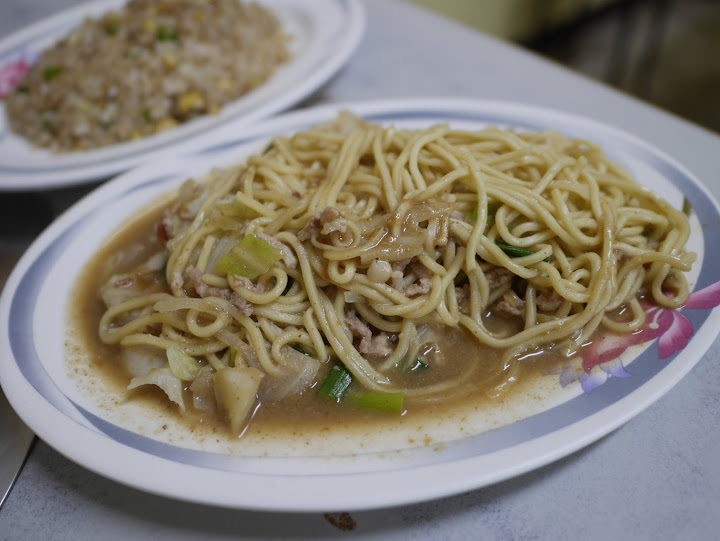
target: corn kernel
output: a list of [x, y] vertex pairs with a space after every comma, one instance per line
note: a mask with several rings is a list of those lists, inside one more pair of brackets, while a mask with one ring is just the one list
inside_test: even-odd
[[177, 107], [179, 114], [185, 114], [193, 110], [203, 109], [205, 106], [205, 100], [202, 94], [197, 91], [192, 91], [184, 94], [179, 98]]
[[161, 60], [165, 68], [171, 70], [175, 68], [179, 62], [178, 58], [173, 55], [162, 55]]
[[164, 118], [157, 123], [155, 127], [155, 132], [161, 132], [175, 127], [179, 124], [175, 119], [171, 118]]

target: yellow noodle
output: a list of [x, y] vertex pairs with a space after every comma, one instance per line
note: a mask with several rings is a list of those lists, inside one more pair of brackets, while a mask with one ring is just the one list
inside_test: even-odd
[[[665, 309], [683, 306], [691, 289], [685, 276], [695, 259], [684, 247], [691, 233], [686, 216], [635, 181], [591, 143], [550, 132], [532, 133], [488, 128], [470, 132], [439, 124], [420, 131], [370, 125], [348, 115], [288, 137], [277, 137], [266, 151], [231, 169], [214, 171], [200, 189], [183, 188], [181, 201], [169, 211], [175, 227], [167, 246], [167, 276], [171, 293], [144, 294], [108, 308], [100, 323], [100, 337], [107, 342], [167, 349], [177, 342], [190, 355], [203, 357], [215, 371], [230, 363], [229, 347], [240, 354], [239, 362], [260, 368], [270, 380], [288, 370], [287, 347], [297, 346], [325, 364], [341, 360], [361, 387], [378, 391], [396, 390], [419, 400], [433, 400], [450, 389], [468, 389], [470, 378], [493, 382], [492, 395], [504, 394], [521, 375], [524, 354], [556, 345], [575, 351], [600, 328], [617, 333], [634, 333], [646, 324], [640, 297]], [[448, 379], [413, 387], [400, 374], [420, 351], [419, 333], [430, 324], [462, 328], [482, 346], [498, 350], [499, 364], [480, 375], [473, 362]], [[283, 244], [283, 258], [250, 282], [229, 277], [213, 267], [245, 234]], [[519, 332], [491, 331], [484, 318], [504, 310], [516, 319]], [[222, 215], [216, 205], [235, 201], [251, 215], [244, 218]]]

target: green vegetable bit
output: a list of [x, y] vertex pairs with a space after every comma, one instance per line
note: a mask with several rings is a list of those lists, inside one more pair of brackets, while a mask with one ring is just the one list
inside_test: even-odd
[[144, 108], [141, 113], [143, 119], [148, 123], [152, 121], [152, 113], [150, 109], [148, 108]]
[[353, 392], [347, 394], [346, 400], [348, 404], [360, 408], [393, 413], [402, 413], [403, 409], [403, 404], [404, 394], [401, 392]]
[[495, 224], [496, 218], [496, 214], [501, 205], [500, 201], [490, 201], [488, 204], [488, 213], [486, 225], [486, 232]]
[[394, 413], [402, 413], [404, 394], [400, 392], [374, 392], [350, 391], [353, 380], [352, 374], [342, 363], [338, 362], [333, 366], [328, 375], [318, 389], [317, 394], [338, 402], [343, 401], [352, 406], [364, 409]]
[[225, 216], [241, 220], [250, 219], [258, 216], [257, 211], [236, 200], [231, 202], [218, 204], [216, 208], [224, 216]]
[[163, 41], [172, 41], [179, 42], [179, 35], [176, 29], [168, 26], [161, 25], [156, 28], [156, 36], [158, 40]]
[[466, 216], [466, 222], [474, 226], [477, 221], [478, 216], [477, 209], [472, 209]]
[[245, 277], [250, 279], [254, 279], [266, 272], [278, 261], [283, 257], [282, 251], [273, 247], [267, 242], [252, 235], [246, 235], [227, 255], [219, 260], [216, 266], [217, 271], [231, 275], [236, 275]]
[[236, 365], [237, 351], [235, 348], [231, 347], [229, 349], [229, 364], [227, 364], [231, 367], [235, 367]]
[[692, 206], [689, 201], [685, 196], [683, 199], [682, 212], [687, 216], [691, 215], [692, 210]]
[[410, 365], [409, 370], [411, 372], [416, 372], [423, 371], [429, 369], [429, 365], [425, 363], [419, 359], [415, 359], [415, 361]]
[[109, 22], [105, 27], [105, 31], [107, 35], [112, 36], [116, 36], [119, 31], [120, 27], [119, 23], [118, 23], [114, 21], [113, 22]]
[[[487, 233], [495, 223], [495, 215], [500, 206], [500, 202], [496, 201], [490, 201], [487, 205], [487, 214], [485, 231], [486, 235]], [[466, 216], [466, 222], [474, 226], [477, 221], [478, 217], [478, 213], [476, 208], [473, 208]]]
[[[523, 257], [532, 255], [536, 253], [535, 251], [523, 248], [513, 246], [505, 243], [501, 241], [496, 241], [495, 244], [499, 247], [508, 255], [512, 257]], [[545, 258], [544, 261], [548, 262], [550, 258]]]
[[166, 350], [166, 354], [170, 370], [173, 375], [178, 378], [185, 381], [192, 381], [196, 376], [202, 366], [199, 361], [187, 354], [177, 347], [171, 347]]
[[532, 255], [536, 252], [523, 248], [516, 247], [512, 246], [500, 241], [496, 241], [496, 245], [502, 249], [506, 254], [512, 257], [522, 257]]
[[44, 80], [49, 81], [56, 77], [62, 72], [62, 68], [57, 66], [48, 66], [43, 72], [43, 76]]
[[340, 402], [352, 383], [352, 375], [346, 367], [341, 363], [336, 363], [332, 368], [328, 375], [318, 389], [317, 394], [331, 399], [336, 402]]

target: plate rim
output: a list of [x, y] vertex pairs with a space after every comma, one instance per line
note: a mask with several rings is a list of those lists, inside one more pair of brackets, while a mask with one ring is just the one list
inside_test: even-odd
[[[352, 483], [358, 490], [346, 491], [342, 497], [297, 498], [308, 490], [307, 479], [302, 476], [266, 479], [270, 488], [241, 501], [227, 501], [227, 495], [220, 491], [202, 496], [175, 481], [162, 487], [136, 473], [111, 470], [103, 462], [78, 452], [73, 441], [47, 441], [58, 451], [88, 469], [116, 481], [148, 492], [181, 500], [240, 509], [295, 511], [361, 510], [417, 503], [482, 487], [525, 473], [564, 457], [597, 440], [621, 426], [659, 399], [685, 376], [705, 354], [720, 330], [704, 323], [695, 333], [692, 343], [699, 352], [694, 355], [679, 355], [641, 386], [590, 416], [544, 435], [498, 451], [451, 461], [450, 468], [465, 471], [467, 467], [482, 462], [499, 466], [493, 474], [485, 474], [481, 483], [472, 475], [456, 475], [441, 486], [422, 483], [421, 478], [448, 471], [448, 463], [415, 466], [404, 470], [343, 474], [343, 483]], [[595, 120], [553, 109], [518, 103], [447, 98], [402, 100], [379, 100], [330, 104], [296, 111], [268, 119], [249, 128], [246, 138], [293, 128], [299, 124], [327, 119], [339, 110], [348, 109], [363, 115], [396, 115], [417, 110], [422, 116], [437, 111], [456, 113], [471, 110], [491, 111], [502, 114], [512, 110], [516, 116], [548, 117], [580, 122], [584, 126], [599, 127], [652, 153], [656, 153], [683, 172], [707, 198], [717, 217], [720, 208], [705, 186], [671, 156], [629, 133]], [[9, 350], [8, 319], [12, 297], [26, 270], [55, 239], [100, 203], [140, 183], [151, 171], [164, 169], [159, 163], [136, 168], [97, 188], [81, 199], [47, 228], [25, 253], [11, 274], [0, 299], [0, 348]], [[8, 399], [24, 420], [42, 437], [49, 431], [38, 424], [35, 400], [45, 400], [24, 379], [14, 363], [1, 363], [0, 381], [8, 394]], [[177, 463], [130, 448], [118, 449], [118, 442], [91, 431], [93, 444], [99, 446], [93, 452], [101, 456], [130, 455], [151, 464], [159, 472], [177, 469]], [[190, 479], [206, 477], [220, 479], [217, 471], [210, 472], [192, 465], [182, 464]], [[219, 132], [204, 142], [203, 150], [223, 145], [233, 138]], [[337, 482], [337, 475], [313, 476], [313, 483], [329, 488]], [[522, 455], [531, 444], [535, 449], [533, 456], [519, 463], [508, 465], [508, 456]], [[70, 430], [81, 439], [88, 434], [88, 428], [78, 424]], [[379, 484], [384, 488], [369, 499], [362, 493]], [[599, 426], [589, 430], [585, 425], [599, 422]], [[399, 492], [394, 487], [402, 483], [407, 484]], [[256, 481], [265, 477], [249, 474]], [[394, 481], [392, 487], [387, 483], [389, 476]], [[283, 494], [278, 502], [278, 491]]]
[[[229, 123], [248, 125], [282, 112], [306, 99], [330, 80], [351, 58], [359, 46], [365, 33], [367, 21], [366, 9], [361, 0], [323, 0], [324, 4], [337, 7], [342, 16], [338, 26], [325, 30], [324, 42], [313, 43], [314, 48], [322, 47], [322, 51], [318, 50], [309, 55], [298, 57], [298, 62], [312, 60], [301, 72], [293, 74], [294, 83], [270, 96], [262, 97], [265, 84], [227, 104], [223, 109], [248, 99], [257, 99], [258, 103], [250, 110], [231, 112], [224, 117], [222, 113], [216, 118], [206, 115], [197, 119], [197, 124], [183, 124], [173, 131], [157, 135], [168, 139], [164, 142], [156, 139], [145, 148], [134, 149], [127, 147], [118, 154], [113, 152], [121, 143], [87, 151], [101, 153], [98, 158], [91, 161], [82, 161], [83, 152], [66, 154], [71, 157], [80, 156], [80, 163], [63, 163], [61, 158], [53, 164], [53, 153], [44, 149], [28, 149], [49, 162], [41, 168], [30, 167], [22, 168], [14, 164], [0, 165], [0, 192], [35, 191], [51, 188], [69, 187], [101, 181], [140, 165], [177, 147], [192, 144], [204, 135]], [[59, 25], [76, 25], [87, 15], [116, 8], [127, 0], [92, 0], [84, 4], [64, 9], [23, 27], [0, 39], [0, 58], [11, 59], [21, 44], [35, 36], [34, 43], [49, 38], [48, 32]], [[322, 6], [313, 1], [295, 0], [286, 9], [302, 7], [304, 14], [314, 13], [316, 17], [320, 15]], [[0, 133], [0, 145], [5, 137], [18, 138], [7, 125]], [[280, 0], [256, 0], [269, 7], [283, 4]], [[4, 104], [0, 99], [0, 115], [5, 116]], [[337, 36], [337, 42], [327, 42], [330, 35]], [[52, 39], [61, 38], [64, 33], [57, 33]], [[140, 142], [153, 141], [149, 135]], [[62, 166], [53, 170], [53, 165]]]

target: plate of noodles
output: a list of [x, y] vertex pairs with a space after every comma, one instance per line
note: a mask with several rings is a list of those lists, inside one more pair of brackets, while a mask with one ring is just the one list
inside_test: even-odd
[[0, 190], [34, 190], [102, 180], [156, 156], [160, 152], [232, 121], [237, 127], [284, 110], [312, 94], [345, 64], [356, 48], [365, 30], [365, 12], [360, 0], [214, 0], [210, 2], [197, 0], [96, 0], [54, 15], [0, 41]]
[[87, 469], [139, 489], [183, 500], [235, 508], [298, 511], [360, 510], [418, 502], [487, 486], [557, 460], [606, 435], [661, 397], [699, 361], [718, 333], [720, 270], [705, 256], [720, 249], [719, 207], [702, 184], [670, 157], [633, 136], [602, 123], [556, 111], [510, 103], [447, 99], [364, 102], [318, 107], [286, 114], [238, 131], [228, 124], [182, 155], [143, 165], [102, 185], [69, 209], [32, 244], [12, 273], [0, 301], [0, 381], [14, 409], [45, 442]]

